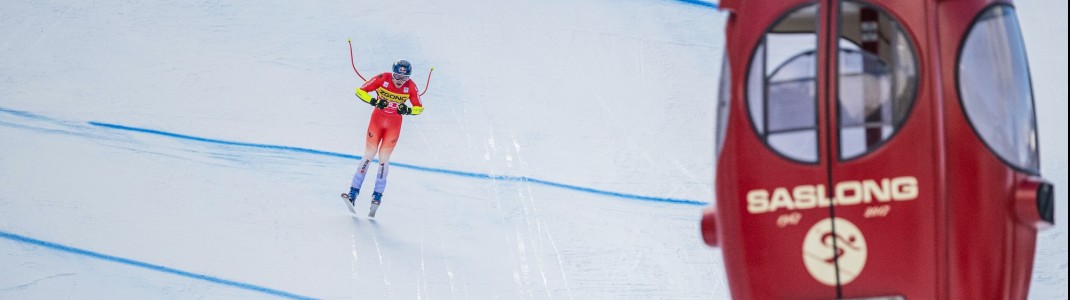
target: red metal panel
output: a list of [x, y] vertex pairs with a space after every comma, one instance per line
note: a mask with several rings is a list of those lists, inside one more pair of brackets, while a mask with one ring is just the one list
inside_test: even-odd
[[960, 47], [976, 16], [987, 7], [1000, 1], [950, 1], [939, 3], [937, 13], [943, 24], [939, 30], [942, 43], [940, 51], [943, 79], [944, 110], [947, 116], [948, 177], [949, 239], [950, 296], [957, 299], [1023, 299], [1027, 296], [1035, 245], [1036, 229], [1015, 221], [1012, 203], [1015, 189], [1027, 176], [1010, 168], [986, 147], [970, 126], [960, 102], [956, 75]]

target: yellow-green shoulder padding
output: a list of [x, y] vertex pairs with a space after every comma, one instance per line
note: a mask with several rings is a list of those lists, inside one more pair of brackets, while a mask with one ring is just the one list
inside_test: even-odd
[[358, 87], [355, 91], [355, 95], [363, 101], [369, 103], [371, 102], [372, 98], [367, 92], [359, 88]]
[[411, 108], [411, 115], [418, 115], [422, 113], [423, 109], [423, 107], [421, 106], [415, 106]]

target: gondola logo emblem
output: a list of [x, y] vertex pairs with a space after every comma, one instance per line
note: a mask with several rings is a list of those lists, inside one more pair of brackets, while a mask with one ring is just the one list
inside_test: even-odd
[[[844, 285], [853, 281], [863, 270], [866, 262], [868, 250], [862, 232], [850, 221], [840, 218], [826, 218], [813, 225], [804, 239], [802, 247], [802, 256], [805, 265], [810, 274], [818, 281], [829, 286], [836, 286], [837, 282], [836, 270], [839, 270], [839, 284]], [[831, 229], [835, 221], [835, 232]]]

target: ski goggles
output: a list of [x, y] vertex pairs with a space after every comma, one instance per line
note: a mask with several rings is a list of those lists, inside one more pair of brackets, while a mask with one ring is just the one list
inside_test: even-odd
[[410, 77], [409, 75], [405, 75], [397, 73], [392, 73], [392, 76], [394, 80], [403, 81], [405, 81], [409, 79]]

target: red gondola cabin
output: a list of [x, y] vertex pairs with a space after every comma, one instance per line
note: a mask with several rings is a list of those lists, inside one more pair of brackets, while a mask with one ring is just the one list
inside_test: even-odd
[[722, 248], [732, 296], [741, 299], [821, 299], [844, 298], [972, 299], [1026, 298], [1031, 274], [1037, 230], [1053, 225], [1053, 186], [1040, 178], [1038, 145], [1032, 89], [1024, 47], [1014, 7], [1009, 1], [965, 0], [858, 1], [724, 0], [719, 6], [730, 13], [726, 29], [727, 45], [718, 104], [716, 202], [702, 217], [702, 234], [707, 244]]

